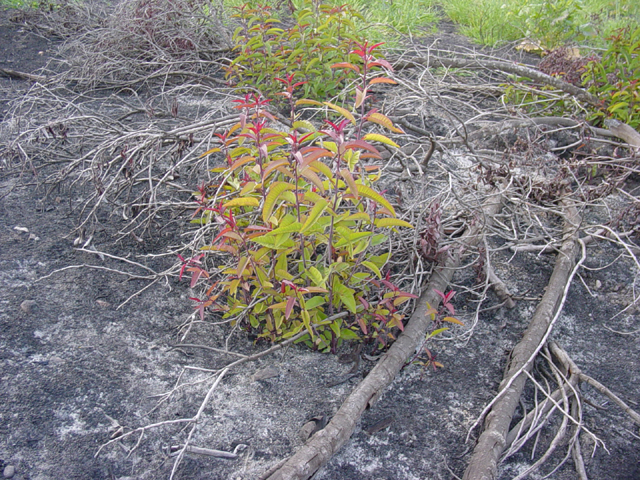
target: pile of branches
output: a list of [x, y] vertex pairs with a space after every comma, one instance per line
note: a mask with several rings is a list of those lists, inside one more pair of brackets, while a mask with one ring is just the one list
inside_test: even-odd
[[[533, 118], [498, 101], [509, 74], [525, 75], [558, 88], [561, 95], [589, 103], [595, 100], [579, 88], [530, 69], [471, 52], [454, 54], [415, 45], [395, 61], [398, 91], [382, 91], [385, 112], [404, 128], [400, 149], [388, 150], [383, 168], [386, 183], [396, 191], [396, 207], [417, 229], [396, 237], [389, 243], [403, 290], [424, 292], [405, 331], [346, 401], [327, 427], [319, 430], [294, 457], [265, 476], [272, 479], [309, 478], [349, 439], [362, 412], [373, 404], [405, 363], [420, 348], [431, 323], [425, 305], [438, 306], [436, 291], [445, 292], [455, 273], [473, 265], [482, 272], [480, 284], [461, 288], [478, 305], [469, 327], [457, 339], [463, 341], [471, 336], [492, 287], [502, 302], [494, 308], [511, 307], [517, 299], [492, 268], [492, 258], [503, 249], [558, 252], [555, 272], [522, 343], [514, 349], [499, 393], [481, 415], [487, 420], [470, 463], [467, 478], [494, 477], [500, 457], [511, 455], [543, 425], [547, 413], [556, 410], [564, 416], [557, 439], [572, 425], [570, 449], [580, 472], [579, 433], [587, 432], [581, 419], [579, 381], [589, 381], [550, 339], [572, 279], [586, 254], [585, 244], [598, 240], [617, 243], [638, 268], [633, 232], [619, 232], [612, 227], [616, 208], [607, 222], [589, 224], [583, 212], [594, 202], [606, 203], [611, 195], [622, 195], [636, 209], [640, 199], [624, 190], [625, 180], [637, 173], [638, 134], [614, 123], [609, 129], [594, 129], [578, 119]], [[214, 146], [214, 136], [236, 121], [226, 88], [219, 87], [218, 56], [230, 47], [226, 24], [213, 4], [187, 0], [137, 0], [120, 4], [106, 19], [70, 38], [61, 49], [61, 71], [41, 78], [17, 104], [2, 126], [0, 150], [8, 165], [37, 170], [47, 191], [58, 185], [78, 187], [82, 193], [76, 206], [82, 235], [107, 216], [122, 217], [120, 233], [142, 240], [158, 225], [185, 222], [196, 207], [191, 194], [198, 184], [209, 184], [213, 159], [199, 155]], [[508, 429], [527, 378], [547, 400], [514, 431]], [[210, 374], [211, 385], [196, 417], [183, 420], [192, 426], [174, 465], [175, 472], [189, 445], [208, 399], [230, 369], [271, 352], [273, 348], [255, 357], [247, 357]], [[530, 370], [537, 358], [545, 358], [556, 381], [554, 389], [542, 387]], [[174, 252], [197, 252], [204, 240], [197, 235]], [[556, 439], [532, 468], [545, 462], [560, 441]], [[560, 134], [571, 141], [553, 145], [550, 137]], [[145, 426], [121, 436], [119, 442], [153, 426]], [[193, 322], [184, 325], [183, 342], [190, 332]], [[638, 415], [620, 401], [636, 423]]]

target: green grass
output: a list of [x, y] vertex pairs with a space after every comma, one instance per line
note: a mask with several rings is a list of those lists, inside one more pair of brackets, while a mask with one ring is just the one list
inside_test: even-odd
[[447, 16], [460, 25], [461, 32], [482, 44], [494, 46], [503, 43], [525, 38], [539, 42], [546, 47], [551, 48], [567, 43], [585, 44], [596, 47], [604, 47], [607, 43], [606, 38], [618, 29], [627, 26], [634, 26], [640, 23], [640, 2], [635, 0], [537, 0], [439, 0], [441, 6]]

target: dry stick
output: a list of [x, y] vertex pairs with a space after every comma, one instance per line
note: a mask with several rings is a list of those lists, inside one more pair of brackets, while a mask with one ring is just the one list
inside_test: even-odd
[[580, 381], [586, 382], [591, 385], [603, 394], [608, 397], [625, 411], [637, 425], [640, 425], [640, 415], [636, 412], [617, 396], [606, 387], [596, 380], [582, 372], [565, 351], [554, 342], [550, 342], [549, 345], [552, 352], [562, 363], [569, 366], [572, 374], [579, 376]]
[[518, 403], [526, 381], [525, 371], [530, 371], [533, 360], [540, 349], [548, 333], [553, 321], [559, 314], [571, 278], [574, 273], [575, 258], [578, 251], [578, 227], [581, 221], [578, 211], [568, 198], [562, 201], [565, 214], [565, 221], [563, 231], [564, 240], [560, 249], [553, 272], [545, 293], [522, 339], [514, 348], [502, 382], [500, 386], [498, 396], [485, 420], [485, 429], [479, 439], [463, 478], [465, 480], [483, 480], [496, 479], [497, 473], [498, 461], [505, 447], [509, 426]]
[[[461, 260], [462, 255], [459, 251], [435, 270], [427, 288], [418, 301], [418, 305], [404, 331], [370, 373], [352, 392], [326, 427], [314, 435], [300, 450], [269, 476], [267, 480], [308, 479], [320, 468], [326, 464], [331, 458], [350, 438], [360, 417], [366, 408], [372, 406], [379, 398], [386, 387], [390, 385], [406, 361], [411, 357], [424, 338], [430, 323], [430, 317], [426, 315], [428, 303], [437, 308], [440, 298], [433, 289], [445, 290]], [[483, 206], [484, 221], [466, 231], [459, 242], [467, 246], [472, 246], [482, 240], [482, 230], [501, 209], [502, 194], [494, 189]]]
[[0, 75], [5, 76], [10, 78], [14, 78], [22, 80], [26, 80], [35, 82], [44, 83], [49, 79], [44, 76], [31, 74], [7, 69], [0, 68]]
[[[574, 426], [575, 431], [574, 436], [575, 439], [571, 449], [572, 456], [578, 476], [579, 480], [588, 480], [585, 466], [581, 451], [580, 438], [580, 426]], [[571, 400], [571, 413], [572, 417], [576, 418], [578, 414], [579, 404], [578, 399], [574, 397]]]

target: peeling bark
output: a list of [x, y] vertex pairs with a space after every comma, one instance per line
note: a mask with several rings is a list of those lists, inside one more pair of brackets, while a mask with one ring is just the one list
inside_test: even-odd
[[[269, 476], [267, 480], [300, 480], [310, 478], [316, 471], [327, 463], [331, 458], [350, 438], [360, 417], [366, 409], [374, 405], [382, 394], [385, 388], [389, 386], [407, 360], [414, 354], [416, 349], [421, 343], [431, 322], [427, 312], [427, 302], [436, 308], [441, 299], [434, 289], [444, 292], [461, 260], [462, 252], [458, 252], [447, 259], [445, 263], [436, 269], [427, 288], [418, 301], [418, 305], [404, 331], [370, 373], [352, 392], [326, 427], [314, 435], [300, 450]], [[460, 243], [468, 247], [476, 244], [481, 240], [484, 228], [501, 209], [502, 194], [494, 191], [483, 206], [484, 219], [475, 226], [470, 227], [460, 239]]]

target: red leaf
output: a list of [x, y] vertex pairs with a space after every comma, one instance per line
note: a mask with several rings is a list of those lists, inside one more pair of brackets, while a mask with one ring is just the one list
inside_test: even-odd
[[357, 320], [357, 321], [362, 331], [366, 336], [368, 332], [367, 326], [362, 317], [358, 315]]
[[287, 302], [285, 310], [285, 318], [288, 320], [290, 316], [294, 306], [297, 302], [297, 299], [294, 297], [288, 297]]

